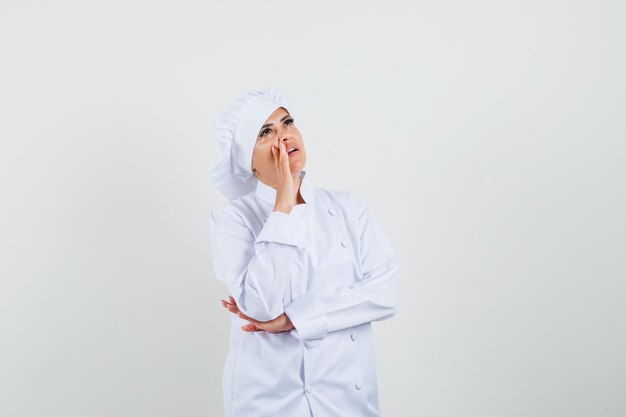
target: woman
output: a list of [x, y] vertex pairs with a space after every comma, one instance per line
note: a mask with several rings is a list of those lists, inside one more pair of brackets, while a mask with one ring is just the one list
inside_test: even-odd
[[388, 319], [397, 312], [396, 278], [398, 267], [396, 256], [363, 202], [348, 191], [334, 191], [315, 187], [305, 167], [306, 157], [304, 143], [284, 97], [271, 88], [246, 93], [218, 118], [214, 126], [223, 154], [212, 170], [212, 178], [217, 187], [230, 201], [211, 211], [211, 242], [216, 277], [227, 285], [231, 297], [221, 302], [231, 313], [230, 347], [223, 372], [225, 417], [357, 417], [379, 416], [372, 321]]

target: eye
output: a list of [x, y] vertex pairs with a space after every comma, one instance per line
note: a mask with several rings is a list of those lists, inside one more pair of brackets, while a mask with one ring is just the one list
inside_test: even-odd
[[[271, 127], [270, 129], [269, 127], [262, 130], [259, 135], [260, 138], [266, 137], [268, 133], [271, 133]], [[293, 124], [294, 122], [294, 120], [291, 116], [290, 118], [285, 120], [284, 123], [285, 126], [288, 126]]]

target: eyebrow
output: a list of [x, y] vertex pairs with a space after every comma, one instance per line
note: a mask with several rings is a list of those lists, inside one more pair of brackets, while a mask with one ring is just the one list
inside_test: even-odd
[[[287, 114], [287, 115], [280, 119], [281, 122], [290, 117], [292, 116], [289, 114]], [[268, 123], [270, 124], [266, 124], [261, 127], [261, 129], [265, 129], [263, 128], [271, 126], [274, 124], [272, 123]]]

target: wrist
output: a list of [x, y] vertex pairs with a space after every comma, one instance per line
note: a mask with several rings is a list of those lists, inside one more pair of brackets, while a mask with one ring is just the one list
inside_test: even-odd
[[286, 326], [287, 330], [290, 330], [294, 328], [294, 326], [290, 319], [287, 315], [283, 313], [285, 317], [286, 321]]
[[273, 211], [278, 211], [282, 212], [286, 214], [290, 214], [291, 210], [291, 207], [287, 207], [282, 205], [276, 205], [273, 209]]

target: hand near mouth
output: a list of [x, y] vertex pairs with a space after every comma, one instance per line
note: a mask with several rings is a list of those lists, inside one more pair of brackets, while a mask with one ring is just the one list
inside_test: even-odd
[[276, 176], [278, 183], [275, 206], [273, 211], [280, 211], [289, 214], [296, 203], [296, 193], [294, 189], [294, 184], [289, 161], [289, 156], [287, 152], [285, 144], [280, 140], [278, 140], [278, 147], [272, 145], [272, 153], [274, 160], [276, 172]]

